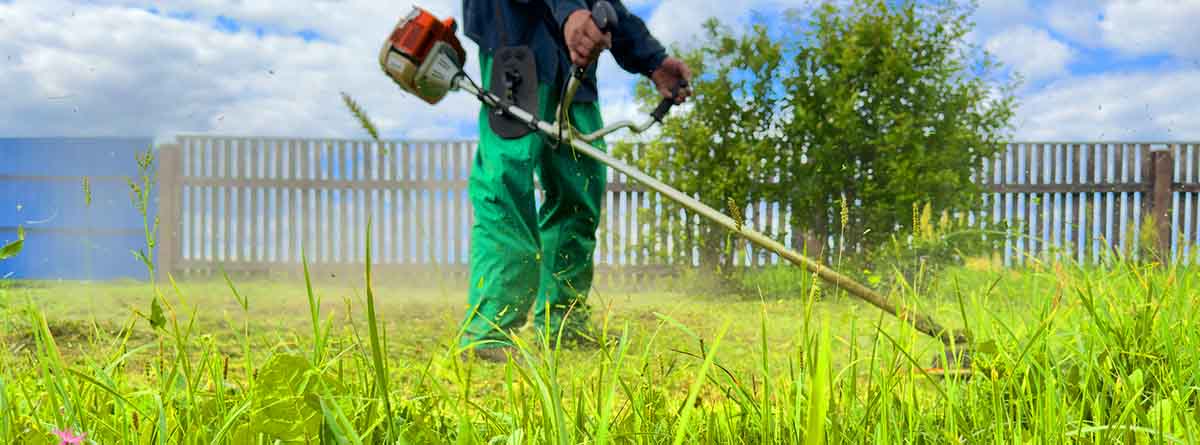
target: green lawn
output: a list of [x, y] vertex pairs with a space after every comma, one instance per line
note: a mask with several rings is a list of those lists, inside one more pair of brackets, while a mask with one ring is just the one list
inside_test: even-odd
[[[709, 340], [727, 322], [731, 322], [718, 363], [731, 371], [746, 372], [759, 368], [763, 320], [767, 323], [766, 335], [776, 373], [785, 372], [790, 353], [804, 343], [802, 337], [807, 294], [769, 300], [740, 295], [691, 295], [661, 290], [616, 290], [596, 292], [592, 299], [596, 326], [606, 325], [614, 337], [628, 325], [632, 346], [641, 348], [653, 336], [656, 361], [688, 369], [700, 361], [688, 355], [701, 353], [699, 337]], [[303, 283], [235, 282], [236, 290], [249, 299], [249, 310], [244, 312], [225, 281], [181, 283], [182, 298], [170, 290], [168, 298], [180, 319], [195, 317], [195, 335], [210, 335], [221, 353], [235, 359], [244, 353], [240, 341], [243, 323], [248, 323], [254, 351], [267, 351], [283, 348], [306, 349], [312, 340], [311, 315]], [[149, 323], [133, 314], [149, 314], [151, 289], [145, 283], [123, 282], [96, 284], [72, 283], [36, 284], [29, 288], [6, 290], [8, 304], [31, 300], [43, 311], [62, 351], [67, 358], [94, 354], [108, 346], [95, 338], [111, 341], [131, 321], [135, 340], [146, 341], [155, 338]], [[438, 289], [376, 288], [378, 313], [386, 332], [389, 356], [396, 367], [421, 367], [452, 355], [459, 322], [467, 309], [465, 291], [449, 285]], [[900, 332], [897, 321], [870, 306], [848, 297], [835, 296], [814, 301], [811, 319], [830, 321], [837, 342], [845, 346], [853, 337], [863, 348], [875, 340], [874, 326], [880, 322], [890, 332]], [[323, 298], [321, 313], [335, 332], [363, 336], [364, 298], [363, 289], [341, 285], [317, 286], [314, 292]], [[568, 375], [586, 373], [599, 352], [563, 350], [563, 372]], [[504, 370], [498, 366], [480, 366], [475, 392], [497, 386]], [[922, 362], [935, 355], [939, 344], [909, 331], [905, 334], [918, 345]], [[20, 321], [7, 326], [18, 346], [32, 346], [32, 335], [21, 332], [28, 324]], [[955, 325], [956, 310], [950, 305], [942, 305], [940, 315]], [[531, 325], [521, 332], [525, 340], [532, 342], [536, 337]], [[231, 360], [231, 370], [241, 372], [241, 361]], [[410, 374], [404, 371], [395, 373], [401, 378]]]
[[[940, 346], [873, 308], [829, 289], [800, 286], [795, 295], [721, 295], [689, 289], [685, 279], [658, 290], [604, 290], [592, 296], [596, 322], [622, 341], [604, 350], [548, 352], [531, 347], [524, 365], [460, 363], [454, 345], [459, 321], [466, 308], [464, 289], [451, 283], [424, 289], [374, 288], [384, 368], [377, 366], [368, 325], [365, 288], [317, 284], [314, 294], [321, 299], [317, 338], [305, 282], [234, 282], [247, 310], [224, 281], [180, 283], [177, 290], [163, 286], [165, 326], [155, 331], [147, 320], [155, 290], [145, 283], [8, 283], [0, 292], [0, 443], [46, 443], [53, 429], [84, 431], [96, 443], [490, 443], [821, 443], [898, 443], [1061, 443], [1195, 443], [1200, 437], [1200, 362], [1196, 272], [1125, 265], [1105, 271], [1064, 267], [1016, 272], [980, 266], [955, 269], [936, 277], [931, 291], [919, 297], [894, 293], [953, 327], [969, 327], [980, 345], [974, 379], [940, 380], [919, 371], [941, 352]], [[387, 386], [386, 403], [377, 395], [380, 383]], [[522, 341], [531, 342], [535, 333], [522, 332]]]

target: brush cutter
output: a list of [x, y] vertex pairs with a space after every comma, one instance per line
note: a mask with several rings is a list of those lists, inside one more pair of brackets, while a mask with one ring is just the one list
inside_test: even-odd
[[[942, 342], [948, 348], [944, 358], [938, 357], [931, 372], [953, 374], [955, 368], [966, 370], [970, 367], [969, 350], [970, 334], [962, 330], [949, 331], [929, 316], [912, 308], [899, 306], [885, 296], [751, 228], [729, 216], [685, 194], [628, 164], [590, 145], [593, 141], [623, 129], [641, 133], [661, 122], [675, 103], [674, 98], [664, 98], [648, 119], [641, 123], [621, 121], [589, 134], [582, 134], [572, 127], [566, 114], [583, 79], [584, 68], [575, 68], [559, 106], [556, 123], [542, 121], [530, 112], [518, 106], [511, 100], [481, 89], [463, 70], [465, 53], [455, 34], [457, 27], [453, 18], [439, 20], [426, 10], [414, 7], [413, 11], [399, 22], [379, 53], [383, 71], [404, 90], [432, 104], [436, 104], [451, 91], [460, 90], [473, 95], [485, 105], [505, 114], [558, 143], [605, 164], [688, 209], [811, 272], [828, 282], [906, 322], [919, 331]], [[615, 11], [607, 1], [600, 1], [593, 7], [592, 16], [598, 27], [607, 32], [618, 21]]]

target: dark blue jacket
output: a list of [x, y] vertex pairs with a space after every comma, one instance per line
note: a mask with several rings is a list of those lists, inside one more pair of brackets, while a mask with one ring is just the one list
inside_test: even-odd
[[[498, 47], [529, 45], [536, 56], [539, 81], [544, 84], [557, 85], [566, 80], [571, 68], [571, 61], [564, 42], [562, 27], [570, 14], [581, 9], [590, 9], [596, 0], [463, 0], [465, 34], [478, 43], [482, 52], [489, 55]], [[649, 76], [666, 58], [665, 49], [648, 31], [644, 22], [629, 11], [620, 0], [610, 0], [618, 16], [618, 26], [613, 32], [613, 47], [611, 51], [618, 64], [628, 72]], [[588, 71], [587, 80], [577, 93], [576, 102], [595, 102], [597, 94], [594, 65]]]

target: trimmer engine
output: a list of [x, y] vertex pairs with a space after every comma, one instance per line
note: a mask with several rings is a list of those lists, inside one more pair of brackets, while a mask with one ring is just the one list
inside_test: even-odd
[[456, 35], [457, 24], [453, 18], [439, 20], [431, 13], [415, 6], [413, 11], [399, 22], [381, 49], [380, 62], [382, 68], [402, 89], [419, 97], [430, 104], [437, 104], [452, 88], [454, 79], [462, 70], [466, 55]]

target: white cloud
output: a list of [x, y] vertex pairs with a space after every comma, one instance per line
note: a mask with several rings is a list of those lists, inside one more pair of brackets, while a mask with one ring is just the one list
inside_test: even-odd
[[1053, 81], [1036, 93], [1026, 96], [1017, 114], [1017, 138], [1024, 140], [1200, 140], [1200, 121], [1194, 118], [1196, 97], [1200, 97], [1200, 70], [1183, 70], [1172, 72], [1150, 72], [1108, 73]]
[[1093, 0], [1053, 0], [1044, 10], [1047, 24], [1057, 33], [1078, 44], [1087, 47], [1096, 47], [1102, 45], [1102, 32], [1098, 25], [1099, 19], [1103, 14], [1104, 3]]
[[[6, 97], [0, 108], [0, 136], [162, 135], [183, 132], [302, 136], [363, 136], [361, 130], [340, 103], [339, 90], [356, 97], [389, 137], [445, 137], [472, 135], [479, 107], [472, 97], [456, 93], [434, 108], [406, 95], [379, 72], [375, 58], [381, 41], [409, 5], [369, 0], [312, 0], [301, 3], [275, 0], [99, 0], [87, 2], [63, 0], [0, 0], [0, 81]], [[1035, 10], [1028, 0], [982, 0], [976, 18], [980, 25], [978, 36], [1003, 60], [1042, 85], [1024, 92], [1017, 133], [1024, 138], [1200, 138], [1200, 127], [1184, 113], [1195, 107], [1185, 99], [1200, 97], [1200, 75], [1195, 71], [1156, 72], [1152, 70], [1104, 73], [1080, 78], [1068, 77], [1075, 47], [1111, 47], [1125, 54], [1168, 54], [1183, 58], [1189, 69], [1200, 55], [1200, 1], [1163, 1], [1053, 0]], [[628, 0], [629, 5], [649, 6], [653, 12], [645, 17], [652, 32], [668, 45], [694, 43], [706, 18], [717, 15], [735, 30], [744, 29], [752, 10], [773, 13], [809, 4], [800, 0]], [[600, 65], [603, 109], [608, 122], [646, 117], [633, 100], [631, 85], [638, 77], [624, 72], [606, 55]], [[460, 0], [422, 0], [421, 5], [441, 16], [462, 16]], [[213, 29], [212, 22], [219, 14], [244, 23], [244, 32], [231, 34]], [[476, 46], [464, 37], [472, 76], [478, 73]], [[316, 31], [324, 38], [310, 43], [292, 34], [305, 30]], [[168, 14], [193, 14], [193, 21], [170, 18]], [[253, 35], [254, 26], [272, 31], [262, 38]], [[1129, 70], [1117, 60], [1111, 70]], [[157, 15], [144, 11], [152, 6], [162, 12]]]
[[1082, 45], [1094, 48], [1112, 48], [1130, 56], [1165, 54], [1183, 58], [1200, 58], [1200, 27], [1195, 26], [1200, 20], [1200, 2], [1192, 0], [1145, 0], [1141, 1], [1125, 0], [1054, 0], [1046, 9], [1047, 23], [1058, 33]]
[[[0, 82], [16, 92], [0, 110], [0, 135], [18, 136], [170, 135], [178, 132], [302, 136], [362, 136], [362, 132], [340, 103], [339, 91], [347, 91], [360, 102], [389, 137], [447, 137], [473, 133], [479, 104], [467, 95], [452, 95], [435, 108], [409, 97], [380, 73], [374, 57], [382, 40], [409, 6], [366, 0], [315, 0], [297, 8], [293, 2], [220, 0], [101, 0], [87, 3], [65, 0], [0, 3], [0, 55], [9, 68], [0, 72]], [[625, 72], [605, 55], [600, 70], [608, 121], [643, 117], [632, 98], [631, 84], [639, 77]], [[461, 0], [429, 0], [420, 4], [440, 16], [461, 16]], [[721, 6], [735, 18], [744, 17], [751, 7], [778, 7], [789, 2], [760, 0]], [[242, 25], [241, 33], [226, 33], [211, 26], [219, 16], [232, 18]], [[477, 47], [463, 36], [468, 53], [467, 71], [478, 78]], [[664, 44], [678, 43], [685, 29], [661, 25]], [[698, 11], [686, 2], [669, 0], [655, 11]], [[688, 24], [694, 32], [719, 2], [691, 20], [670, 21]], [[315, 31], [322, 39], [308, 43], [294, 34], [301, 31]], [[255, 28], [269, 31], [265, 37], [256, 37]], [[638, 0], [629, 4], [652, 4], [651, 0]]]
[[1007, 65], [1015, 69], [1031, 82], [1067, 74], [1067, 65], [1073, 57], [1073, 51], [1068, 45], [1055, 39], [1044, 30], [1024, 25], [1020, 25], [1001, 32], [990, 38], [985, 45], [986, 49]]
[[807, 3], [797, 0], [662, 0], [646, 22], [650, 31], [666, 45], [677, 44], [686, 45], [696, 42], [696, 38], [702, 36], [704, 22], [713, 16], [721, 19], [722, 23], [735, 29], [743, 28], [752, 11], [773, 11], [777, 13], [787, 9], [803, 7]]
[[631, 10], [654, 4], [658, 0], [623, 0], [622, 2], [625, 6]]
[[[9, 136], [160, 135], [179, 132], [304, 136], [362, 136], [362, 132], [340, 102], [339, 91], [346, 91], [359, 100], [388, 136], [453, 135], [458, 123], [473, 121], [479, 106], [469, 97], [454, 97], [433, 108], [404, 94], [380, 72], [376, 59], [377, 49], [405, 8], [385, 7], [371, 1], [314, 2], [311, 9], [290, 7], [281, 2], [175, 2], [163, 13], [192, 11], [198, 18], [193, 21], [178, 20], [131, 7], [49, 0], [0, 4], [0, 54], [7, 68], [0, 71], [0, 85], [6, 85], [6, 102], [0, 109], [0, 134]], [[233, 34], [217, 31], [204, 16], [216, 16], [223, 8], [226, 15], [281, 31], [259, 38], [249, 31]], [[311, 28], [332, 39], [307, 42], [289, 33]], [[429, 3], [452, 12], [449, 0]], [[470, 58], [475, 59], [475, 47], [468, 42]]]
[[1146, 54], [1165, 53], [1184, 58], [1200, 57], [1200, 25], [1200, 1], [1188, 0], [1164, 1], [1131, 1], [1113, 2], [1105, 7], [1104, 18], [1097, 24], [1103, 33], [1103, 40], [1111, 46], [1124, 52], [1132, 54]]
[[976, 32], [985, 36], [1016, 24], [1027, 23], [1037, 18], [1027, 0], [980, 0], [977, 8], [973, 17], [976, 25]]
[[[16, 92], [0, 110], [0, 135], [15, 136], [170, 135], [178, 132], [302, 136], [362, 136], [361, 130], [342, 106], [338, 92], [347, 91], [362, 104], [385, 134], [391, 137], [429, 138], [472, 134], [479, 106], [472, 97], [453, 94], [435, 108], [407, 96], [379, 72], [375, 59], [379, 46], [399, 16], [407, 12], [409, 6], [366, 0], [314, 0], [301, 8], [285, 1], [179, 0], [165, 3], [147, 0], [113, 0], [84, 3], [61, 0], [0, 4], [0, 54], [9, 69], [0, 71], [0, 82]], [[608, 55], [601, 62], [601, 79], [609, 121], [639, 117], [629, 86], [639, 77], [623, 72]], [[431, 0], [420, 4], [440, 16], [462, 17], [460, 0]], [[230, 17], [243, 25], [240, 33], [221, 32], [211, 25], [218, 16]], [[467, 71], [478, 79], [477, 47], [459, 33], [468, 52]], [[308, 43], [293, 34], [300, 31], [315, 31], [322, 39]], [[256, 27], [270, 31], [262, 39], [253, 34]], [[189, 21], [171, 17], [190, 16]]]
[[[627, 89], [608, 88], [601, 91], [601, 110], [605, 124], [610, 125], [623, 120], [631, 121], [639, 124], [648, 119], [648, 115], [641, 110], [638, 104]], [[613, 135], [613, 139], [622, 139], [630, 135], [626, 130]]]

